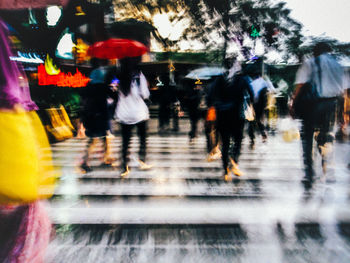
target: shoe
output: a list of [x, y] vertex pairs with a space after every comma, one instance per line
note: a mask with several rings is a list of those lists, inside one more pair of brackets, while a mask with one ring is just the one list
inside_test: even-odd
[[104, 157], [103, 163], [106, 165], [111, 165], [117, 160], [115, 158], [111, 157]]
[[230, 173], [230, 169], [228, 168], [227, 168], [225, 173], [224, 174], [224, 181], [227, 182], [231, 182], [232, 181], [232, 177]]
[[85, 161], [80, 167], [83, 173], [87, 173], [92, 171], [92, 168], [88, 165], [87, 164]]
[[121, 177], [126, 177], [130, 172], [129, 168], [127, 165], [126, 168], [125, 167], [122, 173], [121, 172]]
[[252, 151], [253, 150], [255, 149], [255, 142], [253, 141], [251, 141], [249, 147]]
[[208, 155], [207, 160], [209, 162], [220, 159], [222, 155], [221, 156], [221, 151], [219, 149], [215, 149]]
[[146, 162], [144, 162], [140, 160], [138, 161], [139, 163], [139, 169], [142, 170], [148, 170], [152, 168], [154, 166], [144, 163]]
[[231, 170], [233, 174], [239, 177], [243, 175], [243, 174], [239, 168], [237, 163], [232, 159], [230, 160], [231, 162], [231, 166], [232, 164]]
[[265, 143], [267, 142], [267, 135], [262, 135], [262, 142]]

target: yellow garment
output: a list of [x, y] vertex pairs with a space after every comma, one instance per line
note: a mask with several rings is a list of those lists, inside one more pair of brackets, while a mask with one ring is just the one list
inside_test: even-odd
[[0, 204], [13, 204], [31, 202], [35, 200], [50, 197], [53, 193], [56, 175], [53, 167], [50, 147], [44, 130], [40, 120], [35, 112], [0, 112]]

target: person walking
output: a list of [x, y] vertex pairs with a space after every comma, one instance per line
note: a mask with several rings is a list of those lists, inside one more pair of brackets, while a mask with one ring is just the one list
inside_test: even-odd
[[117, 121], [121, 124], [122, 146], [122, 171], [121, 176], [123, 177], [129, 174], [130, 170], [128, 164], [128, 157], [129, 145], [133, 128], [136, 126], [140, 142], [139, 155], [139, 167], [142, 171], [149, 169], [153, 166], [146, 164], [146, 145], [147, 125], [147, 121], [149, 118], [149, 110], [145, 101], [149, 98], [150, 94], [147, 81], [144, 75], [137, 67], [140, 60], [139, 56], [132, 58], [125, 58], [120, 60], [120, 71], [118, 79], [120, 80], [118, 92], [118, 100], [115, 113]]
[[258, 71], [251, 74], [252, 81], [251, 84], [254, 94], [254, 101], [253, 106], [255, 114], [255, 120], [249, 121], [248, 132], [250, 139], [250, 147], [253, 149], [255, 145], [255, 133], [256, 127], [258, 128], [260, 133], [262, 137], [262, 141], [266, 143], [267, 135], [265, 126], [263, 123], [265, 110], [267, 106], [268, 92], [271, 90], [267, 82], [261, 75], [258, 68]]
[[43, 126], [36, 112], [39, 107], [31, 100], [29, 85], [23, 67], [10, 59], [14, 54], [10, 41], [10, 32], [8, 26], [0, 19], [0, 112], [0, 234], [0, 262], [15, 262], [19, 263], [36, 262], [44, 262], [46, 249], [49, 243], [52, 226], [49, 216], [41, 199], [49, 198], [53, 194], [55, 178], [59, 175], [53, 166], [50, 146]]
[[83, 157], [83, 161], [81, 165], [82, 172], [88, 172], [92, 170], [88, 163], [90, 155], [93, 151], [97, 142], [102, 139], [104, 146], [104, 158], [103, 160], [104, 164], [108, 165], [112, 164], [113, 158], [111, 157], [111, 153], [109, 145], [109, 140], [107, 137], [107, 133], [110, 129], [110, 114], [107, 101], [109, 97], [115, 100], [117, 99], [117, 94], [109, 86], [106, 82], [107, 65], [107, 61], [95, 58], [91, 60], [93, 70], [90, 75], [91, 80], [88, 86], [82, 90], [83, 104], [82, 117], [82, 121], [85, 128], [85, 133], [89, 138], [86, 152]]
[[[213, 85], [211, 96], [212, 100], [211, 104], [215, 107], [217, 120], [217, 129], [222, 142], [222, 158], [224, 173], [224, 178], [226, 182], [232, 179], [231, 172], [237, 176], [243, 175], [238, 166], [238, 162], [240, 154], [245, 121], [244, 112], [244, 101], [248, 96], [248, 100], [253, 101], [253, 93], [248, 76], [242, 71], [237, 73], [231, 78], [227, 78], [227, 72], [218, 78]], [[233, 139], [234, 143], [231, 154], [229, 151], [231, 138]], [[224, 63], [226, 68], [230, 68], [230, 63], [228, 60]]]
[[306, 83], [310, 83], [313, 91], [313, 101], [304, 107], [298, 117], [302, 120], [301, 134], [303, 153], [303, 158], [305, 169], [305, 176], [308, 181], [313, 181], [315, 172], [314, 170], [312, 152], [313, 147], [314, 133], [318, 131], [316, 138], [317, 146], [322, 158], [322, 164], [323, 172], [326, 173], [326, 169], [329, 158], [332, 152], [332, 147], [334, 136], [332, 133], [334, 126], [336, 110], [336, 104], [339, 97], [343, 95], [344, 91], [344, 71], [338, 62], [330, 55], [331, 49], [327, 43], [319, 42], [313, 47], [313, 57], [305, 61], [298, 70], [296, 76], [296, 89], [292, 101], [291, 115], [295, 117], [297, 110], [297, 106], [299, 101], [306, 97], [305, 91]]

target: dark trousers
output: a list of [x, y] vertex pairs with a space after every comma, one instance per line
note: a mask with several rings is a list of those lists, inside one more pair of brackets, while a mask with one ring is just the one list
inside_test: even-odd
[[237, 164], [240, 154], [242, 141], [243, 137], [243, 133], [245, 121], [244, 119], [240, 118], [238, 113], [230, 111], [226, 111], [224, 112], [217, 112], [217, 128], [222, 141], [222, 157], [223, 167], [226, 172], [226, 168], [227, 170], [229, 159], [229, 153], [231, 137], [233, 139], [234, 143], [230, 156]]
[[174, 119], [173, 120], [173, 131], [178, 131], [179, 129], [179, 122], [178, 111], [174, 105], [169, 105], [172, 103], [168, 102], [170, 103], [165, 105], [164, 104], [160, 104], [159, 107], [159, 114], [158, 118], [159, 122], [159, 130], [162, 131], [166, 128], [169, 128], [170, 122], [170, 118]]
[[334, 124], [335, 119], [336, 103], [336, 99], [321, 99], [315, 106], [313, 109], [305, 109], [311, 111], [309, 116], [302, 121], [301, 135], [303, 152], [303, 158], [306, 174], [310, 176], [313, 172], [313, 159], [312, 155], [314, 134], [315, 131], [320, 131], [316, 139], [319, 151], [323, 145], [324, 146], [326, 142], [333, 143], [334, 137], [330, 133]]
[[170, 103], [166, 104], [161, 103], [159, 106], [159, 129], [163, 129], [168, 126], [169, 126], [170, 119], [171, 115], [171, 110]]
[[144, 162], [146, 161], [146, 121], [142, 121], [142, 122], [135, 124], [127, 125], [129, 124], [121, 124], [122, 144], [122, 168], [126, 169], [129, 159], [128, 161], [129, 151], [129, 145], [133, 127], [137, 126], [137, 131], [139, 138], [140, 142], [139, 155], [139, 159]]
[[260, 92], [258, 101], [252, 106], [254, 106], [255, 116], [255, 120], [249, 122], [248, 131], [249, 136], [251, 141], [254, 141], [255, 137], [255, 134], [256, 126], [259, 130], [260, 134], [264, 137], [266, 137], [266, 133], [264, 123], [263, 125], [264, 111], [265, 110], [267, 103], [267, 89], [264, 89]]
[[196, 137], [197, 135], [198, 126], [198, 122], [202, 119], [206, 117], [205, 116], [206, 111], [198, 108], [198, 105], [194, 105], [196, 106], [192, 106], [188, 107], [188, 113], [190, 121], [191, 127], [191, 129], [189, 133], [189, 137], [192, 139]]

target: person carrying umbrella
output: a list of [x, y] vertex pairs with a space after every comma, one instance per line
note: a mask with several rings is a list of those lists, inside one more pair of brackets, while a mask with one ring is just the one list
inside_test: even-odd
[[144, 170], [151, 169], [151, 165], [146, 164], [146, 144], [147, 122], [149, 118], [149, 112], [148, 107], [145, 101], [149, 98], [150, 94], [146, 78], [143, 74], [137, 67], [137, 66], [140, 61], [140, 57], [127, 57], [120, 60], [120, 71], [118, 79], [120, 80], [118, 92], [118, 100], [115, 114], [117, 121], [121, 124], [122, 144], [122, 171], [121, 176], [125, 176], [128, 175], [130, 170], [128, 165], [129, 145], [133, 128], [136, 126], [140, 141], [139, 156], [139, 169]]

